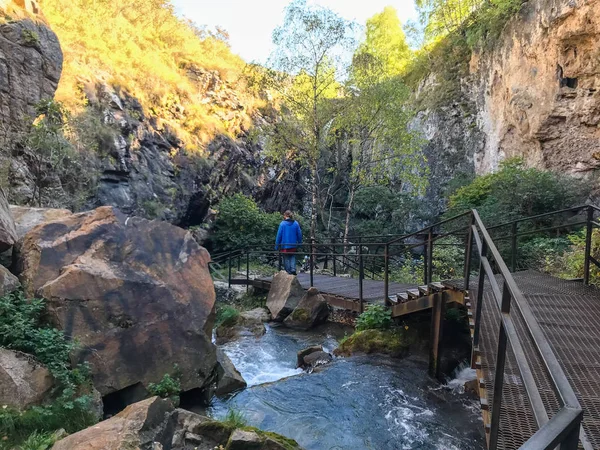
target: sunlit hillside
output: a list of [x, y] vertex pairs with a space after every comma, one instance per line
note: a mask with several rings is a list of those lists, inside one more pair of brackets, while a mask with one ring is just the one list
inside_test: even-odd
[[[83, 87], [86, 83], [101, 81], [126, 91], [140, 101], [146, 113], [177, 132], [188, 148], [199, 149], [218, 132], [234, 134], [249, 123], [249, 114], [255, 102], [251, 97], [244, 94], [239, 80], [245, 63], [231, 52], [226, 42], [176, 16], [169, 0], [131, 0], [119, 2], [110, 0], [41, 0], [42, 8], [49, 23], [60, 39], [64, 54], [64, 70], [56, 98], [73, 111], [85, 105]], [[207, 71], [217, 71], [221, 80], [230, 84], [232, 92], [222, 93], [221, 100], [228, 95], [236, 96], [233, 106], [226, 101], [207, 101], [206, 90], [229, 90], [225, 82], [216, 87], [206, 87]], [[232, 109], [246, 111], [233, 117], [229, 114]]]

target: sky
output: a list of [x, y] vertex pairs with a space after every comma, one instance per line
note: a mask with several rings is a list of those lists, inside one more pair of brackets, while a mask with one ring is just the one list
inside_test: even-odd
[[[232, 51], [238, 54], [247, 62], [255, 62], [264, 63], [272, 50], [271, 37], [272, 31], [283, 22], [284, 10], [290, 0], [172, 0], [178, 13], [194, 21], [199, 25], [205, 25], [212, 29], [217, 25], [223, 27], [229, 34]], [[333, 10], [346, 19], [364, 25], [369, 17], [382, 11], [384, 7], [390, 5], [396, 8], [400, 19], [403, 24], [409, 19], [417, 19], [413, 0], [309, 0], [309, 3], [317, 4]]]

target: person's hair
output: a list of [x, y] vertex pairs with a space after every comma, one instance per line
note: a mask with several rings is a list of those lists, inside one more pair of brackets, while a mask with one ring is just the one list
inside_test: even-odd
[[286, 210], [283, 215], [286, 218], [292, 218], [293, 216], [292, 212], [290, 210]]

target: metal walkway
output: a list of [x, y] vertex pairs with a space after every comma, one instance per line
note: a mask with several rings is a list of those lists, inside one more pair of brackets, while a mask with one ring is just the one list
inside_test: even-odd
[[[586, 286], [580, 281], [566, 281], [533, 271], [514, 272], [513, 277], [528, 303], [584, 410], [583, 426], [588, 442], [585, 448], [600, 449], [600, 290], [592, 286]], [[516, 364], [514, 354], [509, 347], [505, 368], [498, 443], [498, 449], [517, 449], [538, 430], [524, 387], [524, 383]], [[480, 393], [485, 422], [489, 422], [488, 405], [493, 404], [494, 377], [500, 315], [498, 309], [493, 306], [493, 296], [487, 282], [483, 294], [481, 334], [477, 368], [480, 379]], [[559, 401], [522, 319], [516, 319], [516, 328], [544, 404], [551, 418], [559, 408]], [[476, 280], [470, 283], [472, 308], [476, 308]]]

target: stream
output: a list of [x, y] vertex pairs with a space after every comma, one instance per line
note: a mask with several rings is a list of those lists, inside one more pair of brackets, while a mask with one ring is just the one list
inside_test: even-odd
[[459, 379], [450, 381], [447, 385], [441, 385], [428, 377], [426, 360], [417, 356], [397, 361], [384, 356], [358, 356], [347, 358], [335, 358], [333, 362], [309, 374], [295, 368], [297, 351], [312, 345], [321, 345], [330, 353], [337, 345], [337, 340], [350, 330], [331, 324], [309, 332], [296, 332], [284, 328], [268, 326], [266, 334], [262, 338], [245, 337], [221, 346], [248, 383], [248, 388], [226, 399], [215, 400], [205, 413], [217, 418], [223, 418], [231, 408], [242, 411], [250, 425], [291, 437], [307, 450], [417, 449], [456, 450], [480, 450], [484, 448], [483, 430], [478, 402], [460, 393], [463, 380], [474, 377], [471, 369], [463, 367], [457, 373]]

